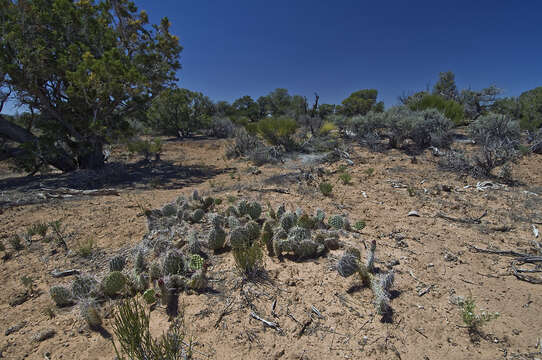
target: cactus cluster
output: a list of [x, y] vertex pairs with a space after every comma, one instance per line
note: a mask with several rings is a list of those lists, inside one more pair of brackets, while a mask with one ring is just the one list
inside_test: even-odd
[[71, 288], [71, 293], [75, 298], [82, 299], [95, 296], [97, 292], [98, 286], [98, 281], [93, 277], [85, 275], [81, 276], [77, 276], [72, 283]]
[[170, 249], [163, 259], [162, 274], [167, 275], [182, 274], [185, 269], [185, 256], [176, 250]]
[[122, 271], [124, 268], [126, 263], [125, 258], [125, 257], [121, 255], [117, 255], [110, 260], [109, 265], [110, 271]]
[[339, 274], [344, 277], [348, 277], [357, 272], [365, 286], [370, 286], [374, 295], [374, 301], [377, 313], [384, 316], [391, 313], [390, 298], [390, 291], [394, 281], [394, 275], [393, 271], [383, 274], [375, 274], [374, 262], [375, 257], [376, 241], [372, 241], [370, 245], [365, 263], [361, 262], [361, 252], [355, 248], [347, 248], [337, 264], [337, 269]]
[[49, 291], [52, 299], [58, 307], [68, 306], [72, 304], [73, 304], [73, 297], [71, 291], [66, 287], [58, 285], [54, 286], [52, 286]]
[[106, 275], [102, 281], [102, 290], [105, 295], [109, 297], [113, 297], [121, 292], [124, 288], [126, 284], [126, 278], [124, 274], [118, 271], [114, 271]]

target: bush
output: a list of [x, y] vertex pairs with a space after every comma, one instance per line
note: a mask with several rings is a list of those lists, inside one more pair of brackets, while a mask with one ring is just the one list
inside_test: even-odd
[[319, 130], [319, 134], [323, 136], [327, 136], [328, 135], [333, 131], [337, 130], [337, 127], [331, 122], [327, 121], [323, 123]]
[[409, 136], [417, 146], [421, 149], [431, 146], [448, 148], [452, 141], [450, 130], [453, 125], [450, 120], [435, 109], [431, 109], [429, 110], [425, 110], [415, 114], [418, 118], [413, 123]]
[[464, 124], [464, 111], [463, 106], [455, 101], [451, 100], [447, 100], [440, 96], [431, 94], [426, 94], [416, 101], [409, 104], [410, 110], [421, 111], [429, 109], [436, 109], [442, 114], [453, 122], [457, 126]]
[[236, 247], [233, 248], [233, 255], [235, 262], [236, 266], [241, 273], [248, 277], [254, 277], [262, 268], [263, 252], [260, 245], [256, 240], [252, 245]]
[[392, 148], [396, 148], [400, 146], [404, 140], [405, 140], [409, 137], [414, 126], [419, 119], [418, 114], [405, 106], [396, 106], [391, 108], [386, 112], [385, 116], [386, 127], [388, 132], [389, 142], [389, 146]]
[[209, 131], [209, 135], [219, 138], [229, 138], [233, 136], [235, 132], [235, 126], [229, 118], [223, 117], [216, 117], [212, 119]]
[[258, 134], [262, 136], [266, 140], [273, 145], [278, 145], [282, 146], [289, 151], [294, 150], [298, 147], [293, 138], [298, 126], [295, 120], [287, 117], [271, 117], [269, 118], [264, 118], [257, 123], [257, 128]]
[[249, 134], [246, 129], [241, 127], [234, 130], [234, 140], [233, 144], [228, 144], [226, 151], [226, 157], [231, 158], [235, 158], [239, 157], [246, 156], [258, 148], [263, 146], [263, 145], [256, 136]]
[[321, 184], [320, 182], [319, 188], [321, 192], [324, 196], [328, 196], [332, 193], [333, 187], [333, 185], [327, 182], [322, 182]]
[[343, 173], [339, 175], [339, 179], [343, 182], [344, 185], [347, 185], [351, 183], [351, 175], [347, 172], [343, 172]]
[[376, 113], [372, 111], [363, 116], [356, 116], [350, 119], [349, 124], [351, 130], [360, 142], [366, 144], [371, 150], [376, 151], [383, 136], [383, 133], [386, 127], [386, 117], [385, 113]]
[[[125, 360], [125, 355], [131, 360], [161, 359], [166, 360], [189, 359], [192, 357], [192, 341], [185, 342], [186, 335], [183, 318], [173, 321], [167, 332], [158, 339], [153, 338], [150, 331], [150, 313], [147, 313], [144, 308], [137, 299], [130, 299], [121, 302], [114, 317], [113, 328], [113, 333], [117, 340], [112, 342], [115, 349], [116, 355], [119, 360]], [[120, 352], [117, 346], [117, 342], [120, 347]]]
[[145, 140], [139, 140], [131, 141], [127, 143], [127, 148], [130, 154], [138, 154], [144, 156], [144, 161], [149, 161], [152, 155], [156, 161], [160, 159], [160, 155], [162, 151], [162, 143], [160, 139], [156, 138], [157, 139]]

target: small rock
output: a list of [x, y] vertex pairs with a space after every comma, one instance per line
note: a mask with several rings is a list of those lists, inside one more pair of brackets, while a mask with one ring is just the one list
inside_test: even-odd
[[274, 356], [274, 359], [278, 359], [280, 358], [285, 354], [285, 350], [283, 349], [282, 349], [281, 350], [277, 352]]
[[23, 321], [19, 323], [8, 328], [5, 332], [5, 336], [7, 336], [16, 332], [17, 332], [24, 327], [27, 323], [26, 321]]
[[44, 341], [53, 337], [56, 333], [57, 332], [53, 329], [46, 329], [36, 333], [32, 338], [33, 341], [40, 342]]
[[455, 255], [450, 253], [446, 253], [444, 257], [445, 261], [452, 262], [454, 262], [458, 260], [458, 257]]
[[514, 329], [513, 328], [512, 333], [517, 336], [518, 334], [519, 336], [520, 332], [518, 329]]
[[434, 264], [432, 263], [430, 263], [426, 266], [429, 268], [435, 267], [434, 266]]
[[417, 211], [413, 210], [411, 211], [407, 214], [407, 216], [412, 217], [420, 217], [419, 213]]
[[293, 280], [289, 280], [288, 282], [288, 286], [296, 286], [296, 282]]

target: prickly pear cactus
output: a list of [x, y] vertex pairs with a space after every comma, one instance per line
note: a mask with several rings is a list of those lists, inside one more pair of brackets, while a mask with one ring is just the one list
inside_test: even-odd
[[134, 266], [135, 272], [138, 274], [144, 272], [146, 267], [145, 261], [144, 252], [143, 250], [139, 250], [137, 253]]
[[194, 223], [199, 223], [203, 218], [205, 214], [205, 212], [201, 209], [195, 209], [190, 215], [190, 221]]
[[366, 263], [366, 267], [369, 272], [372, 272], [374, 267], [375, 256], [376, 242], [374, 239], [371, 243], [367, 256]]
[[234, 249], [238, 249], [242, 248], [247, 247], [251, 244], [250, 243], [246, 229], [243, 227], [235, 227], [230, 233], [230, 244]]
[[289, 230], [288, 235], [288, 240], [295, 242], [300, 242], [303, 240], [312, 238], [311, 237], [311, 231], [306, 228], [299, 226], [294, 226]]
[[175, 204], [169, 203], [165, 205], [164, 205], [161, 210], [162, 216], [167, 217], [172, 217], [177, 215], [177, 207]]
[[258, 223], [254, 221], [249, 221], [245, 226], [246, 232], [248, 239], [251, 243], [260, 237], [260, 227]]
[[102, 281], [102, 287], [103, 293], [107, 296], [112, 297], [116, 295], [121, 292], [124, 288], [126, 284], [126, 277], [121, 272], [115, 271], [108, 274]]
[[201, 290], [207, 287], [207, 280], [204, 272], [200, 269], [195, 272], [191, 275], [190, 279], [187, 284], [190, 289], [197, 290]]
[[356, 255], [346, 251], [343, 255], [339, 260], [337, 264], [337, 269], [339, 274], [343, 277], [348, 277], [352, 275], [359, 270], [359, 259]]
[[273, 256], [273, 245], [272, 241], [273, 237], [273, 230], [274, 222], [273, 222], [269, 220], [264, 223], [262, 228], [261, 239], [262, 241], [265, 245], [270, 256]]
[[192, 194], [192, 200], [195, 201], [200, 201], [201, 199], [201, 198], [197, 190], [198, 189], [195, 189]]
[[147, 289], [143, 294], [143, 299], [144, 299], [146, 303], [150, 305], [155, 303], [156, 301], [156, 291], [153, 289]]
[[110, 260], [109, 265], [110, 271], [122, 271], [124, 268], [126, 262], [124, 256], [120, 255], [114, 257]]
[[382, 280], [374, 276], [371, 282], [371, 288], [374, 294], [374, 301], [378, 314], [384, 315], [390, 312], [391, 308], [390, 303], [390, 299], [388, 291], [382, 286]]
[[162, 273], [162, 269], [159, 263], [155, 261], [155, 262], [152, 263], [150, 267], [149, 274], [151, 281], [155, 281], [161, 278], [163, 274]]
[[224, 248], [226, 240], [226, 234], [224, 230], [222, 228], [218, 227], [219, 228], [211, 228], [207, 234], [207, 246], [212, 250], [219, 250], [223, 248]]
[[315, 243], [315, 242], [309, 239], [305, 239], [298, 242], [292, 242], [292, 246], [294, 254], [300, 259], [310, 258], [315, 257], [322, 253], [325, 249], [323, 245]]
[[262, 212], [262, 208], [260, 204], [257, 202], [255, 201], [248, 204], [248, 215], [254, 220], [258, 219], [260, 216]]
[[185, 259], [183, 255], [179, 252], [174, 250], [170, 250], [166, 255], [163, 260], [162, 273], [165, 275], [182, 274], [185, 268]]
[[297, 219], [295, 214], [290, 212], [286, 212], [281, 216], [280, 220], [280, 224], [284, 231], [289, 232], [289, 231], [296, 223]]
[[286, 211], [286, 209], [284, 204], [281, 204], [278, 208], [276, 212], [276, 219], [279, 220], [281, 219], [283, 215]]
[[325, 212], [323, 210], [319, 209], [317, 209], [316, 212], [315, 217], [319, 223], [323, 223], [325, 219]]
[[237, 208], [239, 216], [244, 216], [248, 214], [249, 210], [249, 202], [243, 199], [238, 202]]
[[71, 290], [72, 293], [75, 298], [81, 299], [96, 295], [96, 293], [98, 286], [98, 282], [95, 278], [85, 275], [77, 276], [72, 283]]
[[193, 254], [190, 259], [189, 265], [191, 270], [195, 271], [198, 270], [202, 269], [202, 268], [204, 261], [202, 257], [196, 254]]
[[188, 242], [187, 249], [190, 254], [198, 254], [202, 253], [200, 240], [198, 240], [196, 232], [192, 231], [191, 231], [188, 236]]
[[224, 217], [221, 215], [217, 213], [210, 213], [208, 216], [209, 221], [212, 225], [214, 227], [223, 227], [224, 225]]
[[238, 209], [235, 207], [231, 205], [226, 209], [225, 215], [229, 217], [238, 217], [240, 215]]
[[306, 214], [302, 214], [299, 218], [298, 216], [297, 225], [306, 229], [313, 229], [315, 226], [316, 221], [308, 215]]
[[328, 224], [332, 227], [339, 230], [344, 228], [345, 223], [344, 218], [340, 215], [334, 215], [330, 217], [328, 221]]
[[57, 285], [52, 287], [51, 287], [49, 292], [52, 299], [58, 307], [61, 307], [70, 305], [73, 303], [73, 299], [71, 291], [67, 288], [63, 286]]

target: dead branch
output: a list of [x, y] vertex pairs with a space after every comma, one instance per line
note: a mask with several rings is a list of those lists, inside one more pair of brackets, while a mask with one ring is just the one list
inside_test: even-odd
[[223, 310], [220, 314], [214, 326], [216, 328], [218, 328], [220, 323], [224, 317], [224, 316], [228, 315], [231, 311], [229, 309], [235, 300], [232, 297], [229, 302], [228, 302]]
[[523, 273], [533, 273], [542, 272], [542, 270], [536, 269], [532, 270], [517, 268], [516, 265], [522, 265], [528, 263], [532, 264], [537, 263], [542, 263], [542, 256], [531, 256], [529, 257], [521, 258], [516, 260], [511, 263], [511, 268], [514, 275], [520, 280], [528, 282], [534, 284], [542, 284], [542, 278], [528, 275], [524, 275]]
[[289, 191], [285, 189], [275, 188], [260, 188], [262, 189], [254, 188], [246, 188], [247, 191], [258, 192], [266, 193], [270, 192], [274, 192], [282, 194], [290, 194], [290, 192]]
[[485, 211], [480, 217], [476, 218], [454, 218], [442, 213], [437, 213], [436, 216], [437, 217], [450, 221], [455, 222], [466, 224], [479, 224], [481, 223], [481, 219], [487, 215], [487, 211]]
[[67, 276], [76, 275], [80, 273], [79, 270], [73, 269], [60, 271], [55, 269], [51, 272], [51, 276], [52, 276], [55, 278], [65, 277]]
[[522, 253], [519, 253], [514, 251], [485, 249], [479, 248], [473, 245], [468, 245], [469, 248], [475, 252], [484, 253], [494, 254], [498, 255], [511, 256], [526, 257], [530, 257], [530, 255]]
[[250, 314], [251, 317], [261, 322], [265, 325], [276, 330], [280, 332], [282, 332], [278, 324], [264, 319], [259, 316], [254, 312], [252, 311]]

